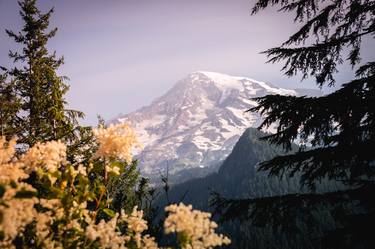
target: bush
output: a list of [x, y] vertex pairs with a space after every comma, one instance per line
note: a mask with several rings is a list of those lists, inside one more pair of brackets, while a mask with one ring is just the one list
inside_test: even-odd
[[[147, 233], [149, 228], [142, 211], [135, 205], [130, 211], [122, 209], [118, 211], [112, 206], [113, 198], [108, 188], [122, 176], [126, 176], [127, 170], [133, 169], [131, 152], [137, 144], [137, 140], [131, 128], [126, 123], [106, 128], [102, 127], [93, 131], [97, 141], [91, 146], [96, 149], [96, 153], [88, 160], [72, 163], [66, 159], [66, 145], [60, 141], [51, 141], [43, 143], [38, 143], [24, 153], [17, 153], [17, 147], [15, 138], [7, 142], [4, 137], [0, 137], [0, 247], [13, 248], [159, 248], [155, 239]], [[166, 208], [168, 215], [164, 224], [166, 233], [175, 233], [180, 248], [210, 248], [231, 243], [227, 237], [215, 233], [216, 223], [210, 220], [210, 214], [194, 210], [190, 206], [180, 205], [171, 205]]]

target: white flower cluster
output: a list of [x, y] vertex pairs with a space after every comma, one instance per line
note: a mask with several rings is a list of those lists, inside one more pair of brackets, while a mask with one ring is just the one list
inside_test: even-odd
[[15, 151], [16, 139], [12, 139], [11, 141], [7, 142], [5, 137], [0, 137], [0, 164], [2, 165], [11, 161], [14, 155]]
[[30, 186], [26, 184], [20, 184], [18, 188], [7, 187], [5, 192], [1, 200], [7, 205], [0, 205], [0, 212], [2, 216], [2, 220], [0, 224], [0, 229], [3, 233], [4, 238], [0, 243], [0, 248], [4, 248], [8, 247], [11, 242], [24, 228], [28, 224], [33, 221], [37, 214], [36, 210], [34, 208], [34, 204], [38, 202], [36, 198], [15, 198], [18, 191], [33, 191], [34, 189]]
[[[0, 248], [9, 247], [11, 242], [24, 227], [34, 219], [36, 212], [34, 209], [34, 205], [37, 201], [37, 199], [33, 197], [29, 198], [16, 198], [17, 193], [21, 191], [35, 192], [36, 190], [29, 185], [28, 184], [19, 182], [28, 176], [23, 170], [20, 163], [17, 162], [14, 155], [15, 151], [14, 147], [15, 145], [15, 139], [7, 143], [5, 138], [0, 137], [0, 184], [2, 189], [1, 194], [0, 213], [1, 217], [0, 230], [3, 234], [3, 238], [0, 242]], [[18, 184], [14, 186], [17, 182]]]
[[[136, 248], [149, 249], [158, 249], [158, 246], [154, 238], [148, 235], [142, 235], [143, 232], [148, 228], [147, 223], [143, 218], [143, 211], [138, 211], [136, 206], [134, 207], [133, 212], [129, 215], [122, 211], [120, 218], [118, 214], [108, 222], [102, 220], [96, 225], [88, 216], [86, 220], [89, 224], [86, 230], [86, 235], [89, 240], [93, 241], [98, 240], [101, 248], [126, 249], [126, 244], [133, 239], [138, 247]], [[118, 228], [118, 223], [127, 223], [127, 235], [122, 235]]]
[[128, 232], [135, 241], [137, 245], [138, 248], [153, 249], [157, 249], [158, 247], [156, 243], [154, 238], [147, 235], [143, 236], [142, 233], [148, 228], [147, 223], [148, 222], [143, 219], [143, 212], [142, 210], [138, 211], [136, 205], [130, 215], [124, 214], [126, 213], [122, 211], [121, 216], [121, 220], [127, 223], [127, 226]]
[[25, 179], [29, 176], [24, 172], [19, 163], [15, 163], [15, 160], [14, 155], [15, 151], [14, 147], [16, 143], [15, 139], [12, 140], [7, 143], [7, 142], [4, 137], [0, 137], [0, 163], [1, 167], [0, 172], [1, 170], [0, 179], [0, 184], [9, 184], [12, 182], [17, 182], [22, 179]]
[[[4, 137], [0, 137], [0, 183], [3, 190], [0, 206], [0, 214], [2, 218], [0, 224], [0, 230], [4, 237], [0, 243], [0, 248], [11, 248], [11, 242], [18, 234], [22, 232], [26, 225], [36, 220], [36, 232], [39, 239], [44, 239], [50, 231], [50, 227], [53, 217], [61, 217], [62, 213], [61, 207], [59, 215], [55, 212], [38, 213], [34, 207], [35, 203], [47, 208], [56, 210], [59, 206], [60, 200], [52, 200], [38, 199], [32, 195], [38, 191], [30, 185], [21, 181], [29, 177], [25, 169], [34, 169], [39, 166], [47, 169], [56, 168], [61, 163], [65, 161], [65, 145], [59, 142], [50, 142], [46, 144], [37, 144], [35, 148], [31, 148], [28, 153], [19, 160], [15, 157], [15, 151], [14, 147], [16, 143], [14, 139], [7, 143]], [[36, 156], [41, 156], [41, 160]]]
[[47, 171], [52, 173], [57, 171], [59, 167], [66, 163], [66, 145], [60, 141], [48, 141], [50, 142], [42, 143], [38, 142], [30, 149], [26, 153], [22, 158], [22, 162], [28, 167], [28, 171], [32, 171], [38, 168], [42, 168]]
[[132, 233], [139, 234], [148, 229], [147, 223], [144, 219], [143, 221], [143, 212], [142, 210], [138, 211], [137, 208], [137, 206], [135, 206], [132, 213], [129, 215], [124, 212], [124, 210], [122, 210], [121, 215], [121, 220], [127, 223], [127, 226], [128, 230], [132, 232]]
[[101, 247], [102, 248], [125, 249], [125, 242], [126, 242], [122, 236], [120, 231], [117, 230], [117, 226], [118, 214], [114, 218], [107, 222], [104, 221], [106, 220], [102, 220], [97, 224], [96, 225], [94, 221], [91, 221], [86, 229], [86, 235], [89, 240], [94, 241], [98, 239]]
[[25, 172], [20, 166], [22, 165], [18, 163], [8, 163], [6, 164], [0, 164], [1, 165], [0, 174], [0, 184], [9, 184], [13, 182], [17, 182], [20, 180], [25, 179], [29, 176]]
[[106, 128], [101, 127], [93, 131], [95, 136], [99, 143], [99, 147], [96, 153], [96, 157], [100, 157], [106, 159], [117, 158], [126, 161], [129, 165], [132, 161], [132, 149], [135, 147], [139, 146], [139, 145], [134, 132], [129, 125], [124, 123], [124, 124], [111, 125]]
[[36, 224], [36, 234], [38, 238], [42, 241], [48, 240], [48, 236], [49, 236], [51, 232], [51, 228], [50, 227], [55, 219], [61, 219], [64, 215], [64, 211], [62, 207], [61, 202], [59, 199], [39, 199], [39, 203], [37, 203], [43, 207], [43, 208], [49, 210], [43, 212], [37, 213], [36, 218], [35, 216]]
[[186, 206], [182, 202], [178, 205], [174, 204], [167, 207], [165, 209], [169, 214], [164, 223], [164, 229], [167, 234], [172, 233], [177, 233], [178, 237], [182, 237], [186, 240], [182, 242], [182, 247], [188, 249], [195, 249], [212, 248], [216, 246], [220, 246], [226, 244], [230, 244], [230, 239], [220, 234], [221, 235], [216, 234], [214, 230], [217, 226], [217, 224], [210, 220], [211, 214], [206, 212], [202, 212], [197, 210], [193, 210], [191, 205]]

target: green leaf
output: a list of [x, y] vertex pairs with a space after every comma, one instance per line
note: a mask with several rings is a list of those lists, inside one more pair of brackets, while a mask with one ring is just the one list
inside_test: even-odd
[[106, 208], [104, 208], [103, 211], [105, 214], [112, 218], [114, 218], [116, 214], [117, 213], [113, 210]]
[[177, 238], [179, 245], [183, 248], [184, 248], [191, 242], [189, 237], [186, 232], [182, 231], [182, 232], [177, 233]]

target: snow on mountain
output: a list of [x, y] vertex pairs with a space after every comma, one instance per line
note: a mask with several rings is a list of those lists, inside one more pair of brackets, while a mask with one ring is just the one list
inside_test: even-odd
[[268, 94], [295, 95], [320, 95], [319, 91], [301, 90], [292, 90], [275, 87], [270, 84], [243, 77], [236, 77], [218, 73], [198, 71], [190, 74], [184, 79], [180, 81], [164, 95], [153, 101], [150, 105], [111, 121], [112, 123], [125, 122], [130, 122], [138, 135], [140, 141], [144, 147], [136, 156], [139, 160], [139, 164], [142, 174], [155, 179], [168, 168], [171, 175], [178, 175], [190, 169], [200, 169], [205, 168], [207, 173], [214, 170], [229, 154], [246, 128], [251, 127], [257, 127], [261, 121], [259, 114], [244, 112], [257, 104], [251, 98]]

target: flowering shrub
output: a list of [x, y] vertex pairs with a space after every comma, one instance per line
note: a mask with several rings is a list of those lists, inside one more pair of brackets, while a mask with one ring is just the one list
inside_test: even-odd
[[110, 125], [108, 128], [100, 127], [98, 129], [94, 129], [94, 134], [99, 142], [99, 147], [96, 153], [96, 156], [106, 159], [116, 158], [125, 160], [127, 163], [131, 163], [132, 160], [131, 149], [136, 146], [139, 146], [134, 132], [128, 124], [124, 123], [122, 124], [114, 125]]
[[[60, 141], [52, 141], [44, 143], [38, 143], [22, 155], [16, 155], [15, 147], [16, 143], [14, 139], [9, 141], [0, 136], [0, 248], [72, 248], [145, 248], [154, 249], [159, 248], [155, 239], [147, 233], [149, 227], [143, 216], [143, 211], [134, 206], [132, 211], [121, 210], [117, 211], [112, 205], [112, 197], [109, 188], [120, 176], [124, 176], [132, 163], [131, 150], [138, 144], [133, 132], [129, 126], [121, 124], [107, 128], [100, 128], [93, 131], [98, 143], [98, 148], [94, 156], [85, 163], [69, 163], [66, 157], [66, 145]], [[169, 215], [166, 219], [164, 224], [166, 233], [176, 233], [180, 248], [210, 248], [230, 243], [229, 239], [214, 232], [217, 225], [209, 219], [211, 214], [194, 210], [189, 206], [179, 205], [169, 205], [166, 209]]]
[[169, 214], [164, 223], [165, 233], [177, 233], [178, 243], [184, 248], [212, 248], [216, 246], [220, 246], [224, 244], [229, 244], [230, 240], [225, 236], [216, 234], [214, 230], [217, 226], [217, 224], [210, 220], [211, 214], [206, 212], [202, 212], [197, 210], [193, 210], [191, 205], [186, 206], [182, 203], [178, 204], [180, 205], [173, 204], [165, 208], [165, 209]]

